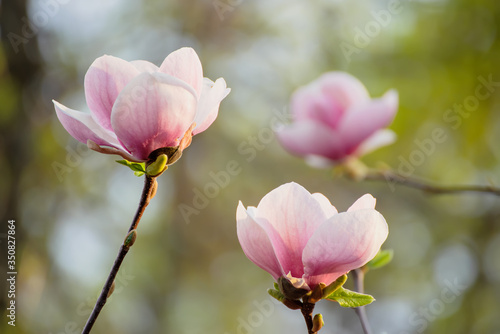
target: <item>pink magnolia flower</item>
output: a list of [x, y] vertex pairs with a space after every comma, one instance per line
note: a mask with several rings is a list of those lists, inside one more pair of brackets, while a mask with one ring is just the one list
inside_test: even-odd
[[159, 68], [150, 62], [142, 60], [128, 62], [116, 57], [105, 55], [95, 60], [86, 73], [84, 82], [85, 94], [90, 113], [73, 110], [53, 100], [58, 118], [67, 131], [76, 139], [103, 153], [118, 154], [130, 161], [142, 162], [147, 160], [150, 153], [160, 148], [180, 146], [181, 142], [183, 147], [189, 145], [191, 136], [206, 130], [217, 117], [220, 102], [230, 93], [223, 78], [219, 78], [215, 82], [203, 77], [202, 65], [195, 51], [191, 48], [182, 48], [168, 55]]
[[237, 233], [239, 241], [246, 256], [258, 266], [271, 274], [276, 280], [285, 275], [296, 288], [314, 289], [320, 282], [328, 285], [351, 270], [361, 267], [375, 256], [388, 235], [388, 226], [382, 215], [374, 209], [376, 201], [371, 195], [367, 194], [358, 199], [346, 212], [338, 213], [336, 209], [325, 196], [319, 193], [311, 194], [303, 187], [293, 182], [278, 187], [263, 197], [258, 206], [245, 208], [240, 201], [237, 210]]
[[293, 94], [290, 107], [294, 122], [277, 133], [282, 145], [291, 153], [299, 156], [303, 156], [313, 164], [330, 165], [351, 156], [359, 156], [367, 153], [379, 147], [392, 143], [395, 139], [395, 135], [392, 131], [385, 129], [392, 121], [397, 111], [398, 105], [398, 96], [396, 91], [391, 90], [378, 99], [371, 99], [365, 87], [358, 79], [344, 72], [328, 72], [308, 85], [300, 88]]

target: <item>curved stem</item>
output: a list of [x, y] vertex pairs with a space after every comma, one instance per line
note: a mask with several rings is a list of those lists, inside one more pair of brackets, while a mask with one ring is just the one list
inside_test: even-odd
[[[351, 271], [354, 282], [354, 290], [360, 293], [364, 293], [364, 277], [365, 273], [364, 273], [363, 269], [359, 268]], [[354, 309], [360, 320], [363, 330], [365, 334], [372, 334], [369, 322], [367, 316], [366, 311], [364, 306], [354, 308]]]
[[111, 294], [114, 288], [114, 281], [122, 263], [134, 241], [130, 242], [130, 232], [136, 229], [145, 209], [154, 195], [157, 187], [156, 178], [146, 175], [144, 187], [138, 208], [124, 242], [120, 248], [109, 275], [93, 309], [81, 334], [89, 334], [95, 322], [106, 302], [108, 298]]

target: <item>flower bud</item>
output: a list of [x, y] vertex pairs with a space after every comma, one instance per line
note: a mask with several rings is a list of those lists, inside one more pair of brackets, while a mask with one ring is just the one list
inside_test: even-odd
[[316, 333], [317, 332], [324, 326], [324, 323], [323, 318], [321, 314], [316, 314], [313, 319], [313, 323], [312, 332]]
[[146, 170], [147, 175], [153, 177], [157, 177], [167, 169], [168, 156], [164, 154], [160, 154], [156, 159], [155, 161], [147, 165]]
[[131, 230], [126, 237], [123, 244], [124, 246], [125, 247], [130, 248], [135, 242], [137, 236], [137, 232], [134, 228], [134, 230]]

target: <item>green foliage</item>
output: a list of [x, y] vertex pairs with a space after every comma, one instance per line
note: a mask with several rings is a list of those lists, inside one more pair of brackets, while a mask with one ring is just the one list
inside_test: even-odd
[[283, 302], [284, 298], [285, 298], [283, 294], [277, 289], [268, 289], [267, 291], [269, 295], [276, 299], [277, 300], [281, 302]]
[[370, 269], [377, 269], [382, 267], [386, 265], [392, 261], [393, 257], [393, 253], [394, 253], [392, 249], [388, 250], [380, 250], [377, 254], [367, 265]]
[[146, 172], [145, 167], [145, 163], [141, 163], [131, 162], [127, 160], [123, 159], [125, 160], [117, 160], [116, 162], [120, 164], [124, 165], [128, 167], [133, 171], [134, 171], [134, 175], [138, 176], [139, 177], [145, 174]]
[[326, 299], [333, 301], [337, 301], [341, 307], [358, 307], [370, 304], [375, 300], [371, 295], [363, 294], [359, 293], [346, 289], [340, 286], [336, 291], [329, 295]]

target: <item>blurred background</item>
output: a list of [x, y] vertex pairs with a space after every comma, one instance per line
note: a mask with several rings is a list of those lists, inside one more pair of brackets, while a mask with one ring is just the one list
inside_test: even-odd
[[[115, 291], [91, 333], [177, 333], [243, 334], [260, 333], [306, 333], [301, 314], [274, 303], [265, 291], [273, 285], [271, 276], [251, 263], [242, 252], [236, 237], [235, 213], [238, 200], [254, 207], [267, 192], [286, 182], [296, 181], [312, 192], [323, 192], [341, 212], [367, 191], [377, 197], [377, 207], [390, 225], [390, 235], [383, 248], [395, 250], [392, 264], [367, 274], [365, 290], [378, 300], [366, 309], [375, 333], [500, 333], [500, 198], [485, 194], [468, 194], [432, 196], [397, 185], [380, 182], [355, 183], [326, 170], [314, 169], [282, 150], [273, 133], [277, 123], [289, 122], [288, 104], [291, 92], [327, 71], [342, 70], [357, 76], [375, 98], [394, 87], [400, 94], [400, 109], [391, 127], [398, 135], [398, 142], [362, 158], [370, 167], [381, 163], [403, 170], [404, 161], [412, 161], [410, 174], [445, 184], [500, 184], [500, 3], [496, 0], [395, 0], [385, 1], [184, 0], [180, 1], [85, 0], [0, 0], [0, 131], [0, 214], [2, 218], [0, 234], [0, 333], [79, 334], [101, 289], [138, 204], [143, 182], [127, 168], [114, 162], [117, 158], [92, 152], [72, 138], [58, 122], [51, 102], [52, 98], [73, 109], [86, 110], [83, 81], [86, 71], [95, 58], [107, 53], [127, 60], [144, 59], [159, 65], [167, 54], [183, 46], [192, 46], [200, 56], [206, 78], [224, 77], [233, 92], [222, 102], [218, 119], [205, 133], [199, 134], [181, 159], [159, 178], [159, 190], [140, 223], [139, 235], [118, 276]], [[321, 333], [361, 333], [361, 327], [353, 311], [323, 300], [317, 308], [327, 322]], [[7, 221], [13, 219], [16, 225], [16, 327], [7, 325]], [[419, 143], [431, 140], [434, 129], [443, 130], [447, 139], [424, 151]], [[477, 87], [488, 95], [477, 99]]]

